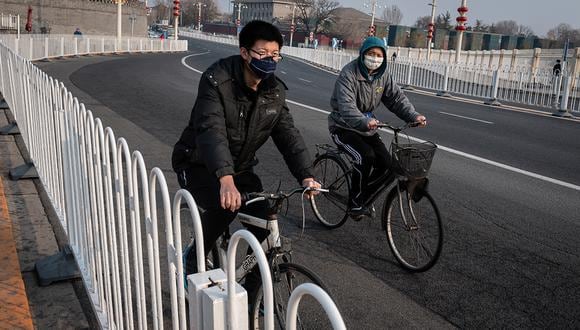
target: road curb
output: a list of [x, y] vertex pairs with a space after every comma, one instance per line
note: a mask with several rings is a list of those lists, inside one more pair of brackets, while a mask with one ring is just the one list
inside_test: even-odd
[[2, 254], [0, 258], [0, 302], [0, 323], [2, 327], [24, 329], [33, 329], [33, 323], [28, 300], [18, 258], [16, 245], [12, 231], [12, 221], [9, 215], [8, 206], [5, 195], [2, 177], [0, 177], [0, 250]]

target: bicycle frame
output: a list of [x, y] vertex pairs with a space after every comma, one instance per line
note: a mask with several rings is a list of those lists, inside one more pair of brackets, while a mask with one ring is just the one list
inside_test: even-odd
[[[242, 213], [238, 213], [237, 218], [241, 223], [247, 224], [270, 231], [270, 233], [266, 239], [261, 243], [262, 248], [271, 263], [280, 254], [272, 252], [279, 250], [282, 246], [278, 223], [278, 219], [267, 220]], [[253, 253], [246, 255], [240, 265], [236, 270], [236, 281], [240, 280], [248, 274], [258, 262], [254, 251]], [[227, 266], [226, 259], [227, 244], [229, 240], [228, 236], [222, 234], [222, 242], [218, 245], [218, 249], [220, 261], [220, 265]], [[281, 254], [290, 255], [290, 252], [286, 252]]]

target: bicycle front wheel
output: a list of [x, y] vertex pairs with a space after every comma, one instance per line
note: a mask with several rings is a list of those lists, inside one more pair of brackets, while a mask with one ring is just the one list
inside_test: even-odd
[[[274, 303], [274, 325], [275, 329], [284, 329], [286, 324], [286, 316], [288, 301], [293, 290], [298, 286], [304, 283], [311, 283], [317, 285], [327, 292], [328, 291], [318, 276], [308, 269], [300, 265], [291, 263], [282, 263], [278, 265], [278, 270], [274, 271], [272, 275]], [[300, 302], [297, 317], [297, 329], [321, 329], [330, 328], [331, 326], [323, 309], [313, 297], [305, 296]], [[251, 306], [250, 315], [250, 329], [264, 329], [264, 318], [263, 295], [262, 287], [260, 287]]]
[[347, 213], [350, 190], [350, 183], [346, 167], [339, 157], [325, 154], [318, 157], [314, 162], [315, 178], [321, 183], [322, 187], [330, 191], [326, 193], [320, 193], [311, 199], [311, 203], [312, 209], [317, 219], [325, 226], [332, 229], [342, 226], [346, 221], [348, 217]]
[[400, 188], [400, 183], [391, 190], [384, 206], [382, 220], [385, 226], [390, 249], [401, 266], [409, 271], [420, 272], [430, 269], [437, 261], [441, 253], [443, 242], [443, 232], [442, 223], [439, 211], [433, 199], [427, 191], [416, 192], [412, 197], [405, 188]]

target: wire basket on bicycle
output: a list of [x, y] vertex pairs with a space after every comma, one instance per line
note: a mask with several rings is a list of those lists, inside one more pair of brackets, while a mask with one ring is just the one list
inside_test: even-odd
[[397, 143], [393, 142], [391, 145], [391, 153], [394, 164], [399, 173], [411, 179], [420, 179], [426, 177], [429, 171], [437, 146], [433, 143], [428, 141], [421, 143]]

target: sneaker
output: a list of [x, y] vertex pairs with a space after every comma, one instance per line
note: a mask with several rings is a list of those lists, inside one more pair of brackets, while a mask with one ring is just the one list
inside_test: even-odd
[[364, 207], [353, 207], [349, 209], [348, 213], [351, 218], [356, 221], [360, 221], [365, 216], [370, 216], [371, 214], [370, 210], [368, 208]]

